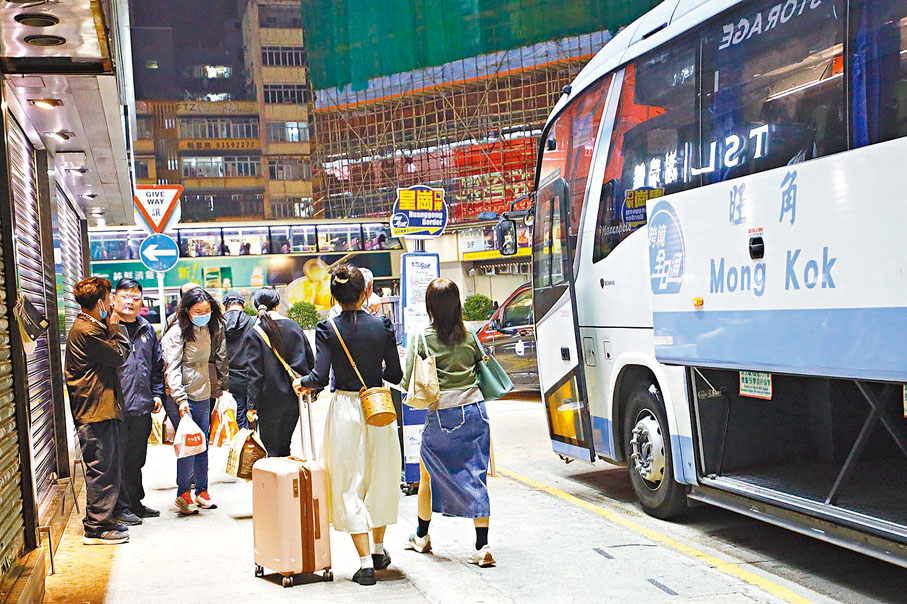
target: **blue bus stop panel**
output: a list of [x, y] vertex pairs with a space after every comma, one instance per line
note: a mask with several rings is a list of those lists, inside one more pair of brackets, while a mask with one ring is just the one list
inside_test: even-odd
[[177, 263], [179, 259], [179, 249], [175, 240], [167, 235], [161, 234], [152, 234], [142, 241], [139, 252], [140, 258], [145, 267], [153, 271], [160, 272], [166, 272], [172, 269]]

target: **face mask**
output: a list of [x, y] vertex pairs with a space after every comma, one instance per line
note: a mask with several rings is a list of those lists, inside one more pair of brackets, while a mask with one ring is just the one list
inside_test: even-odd
[[207, 313], [209, 314], [192, 316], [191, 318], [192, 322], [195, 326], [202, 327], [206, 326], [208, 324], [211, 317], [211, 313]]
[[100, 310], [99, 313], [100, 319], [104, 320], [105, 319], [108, 317], [108, 311], [106, 310]]

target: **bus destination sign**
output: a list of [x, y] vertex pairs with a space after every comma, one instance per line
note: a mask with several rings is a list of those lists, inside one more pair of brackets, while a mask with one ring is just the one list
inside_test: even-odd
[[417, 185], [405, 189], [397, 188], [397, 195], [390, 222], [393, 237], [401, 237], [413, 239], [429, 239], [438, 237], [443, 233], [448, 221], [448, 210], [445, 202], [443, 189], [435, 189], [422, 185]]

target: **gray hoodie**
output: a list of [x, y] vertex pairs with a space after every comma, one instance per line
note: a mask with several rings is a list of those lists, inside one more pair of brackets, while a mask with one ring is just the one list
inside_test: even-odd
[[[225, 339], [222, 331], [215, 335], [212, 351], [212, 338], [208, 327], [193, 326], [196, 338], [194, 342], [184, 342], [179, 323], [169, 328], [162, 340], [163, 357], [166, 366], [165, 373], [165, 381], [170, 390], [171, 396], [177, 405], [188, 400], [201, 401], [219, 397], [226, 385], [229, 371], [226, 353]], [[209, 375], [208, 365], [212, 361], [216, 371]]]

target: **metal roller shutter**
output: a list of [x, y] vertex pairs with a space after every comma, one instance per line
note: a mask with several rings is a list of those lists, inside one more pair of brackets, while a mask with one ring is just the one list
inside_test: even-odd
[[[48, 291], [55, 292], [55, 284], [45, 275], [40, 231], [34, 149], [20, 128], [13, 120], [9, 120], [10, 174], [14, 200], [19, 292], [27, 298], [41, 314], [47, 316], [46, 302]], [[46, 333], [38, 339], [35, 351], [27, 356], [29, 401], [30, 405], [32, 455], [37, 500], [40, 509], [42, 500], [57, 478], [57, 458], [55, 436], [55, 423], [48, 337]]]
[[79, 312], [80, 308], [73, 295], [74, 285], [84, 277], [80, 221], [79, 217], [61, 189], [57, 189], [57, 208], [59, 240], [62, 271], [61, 277], [65, 326], [64, 334], [68, 334]]

